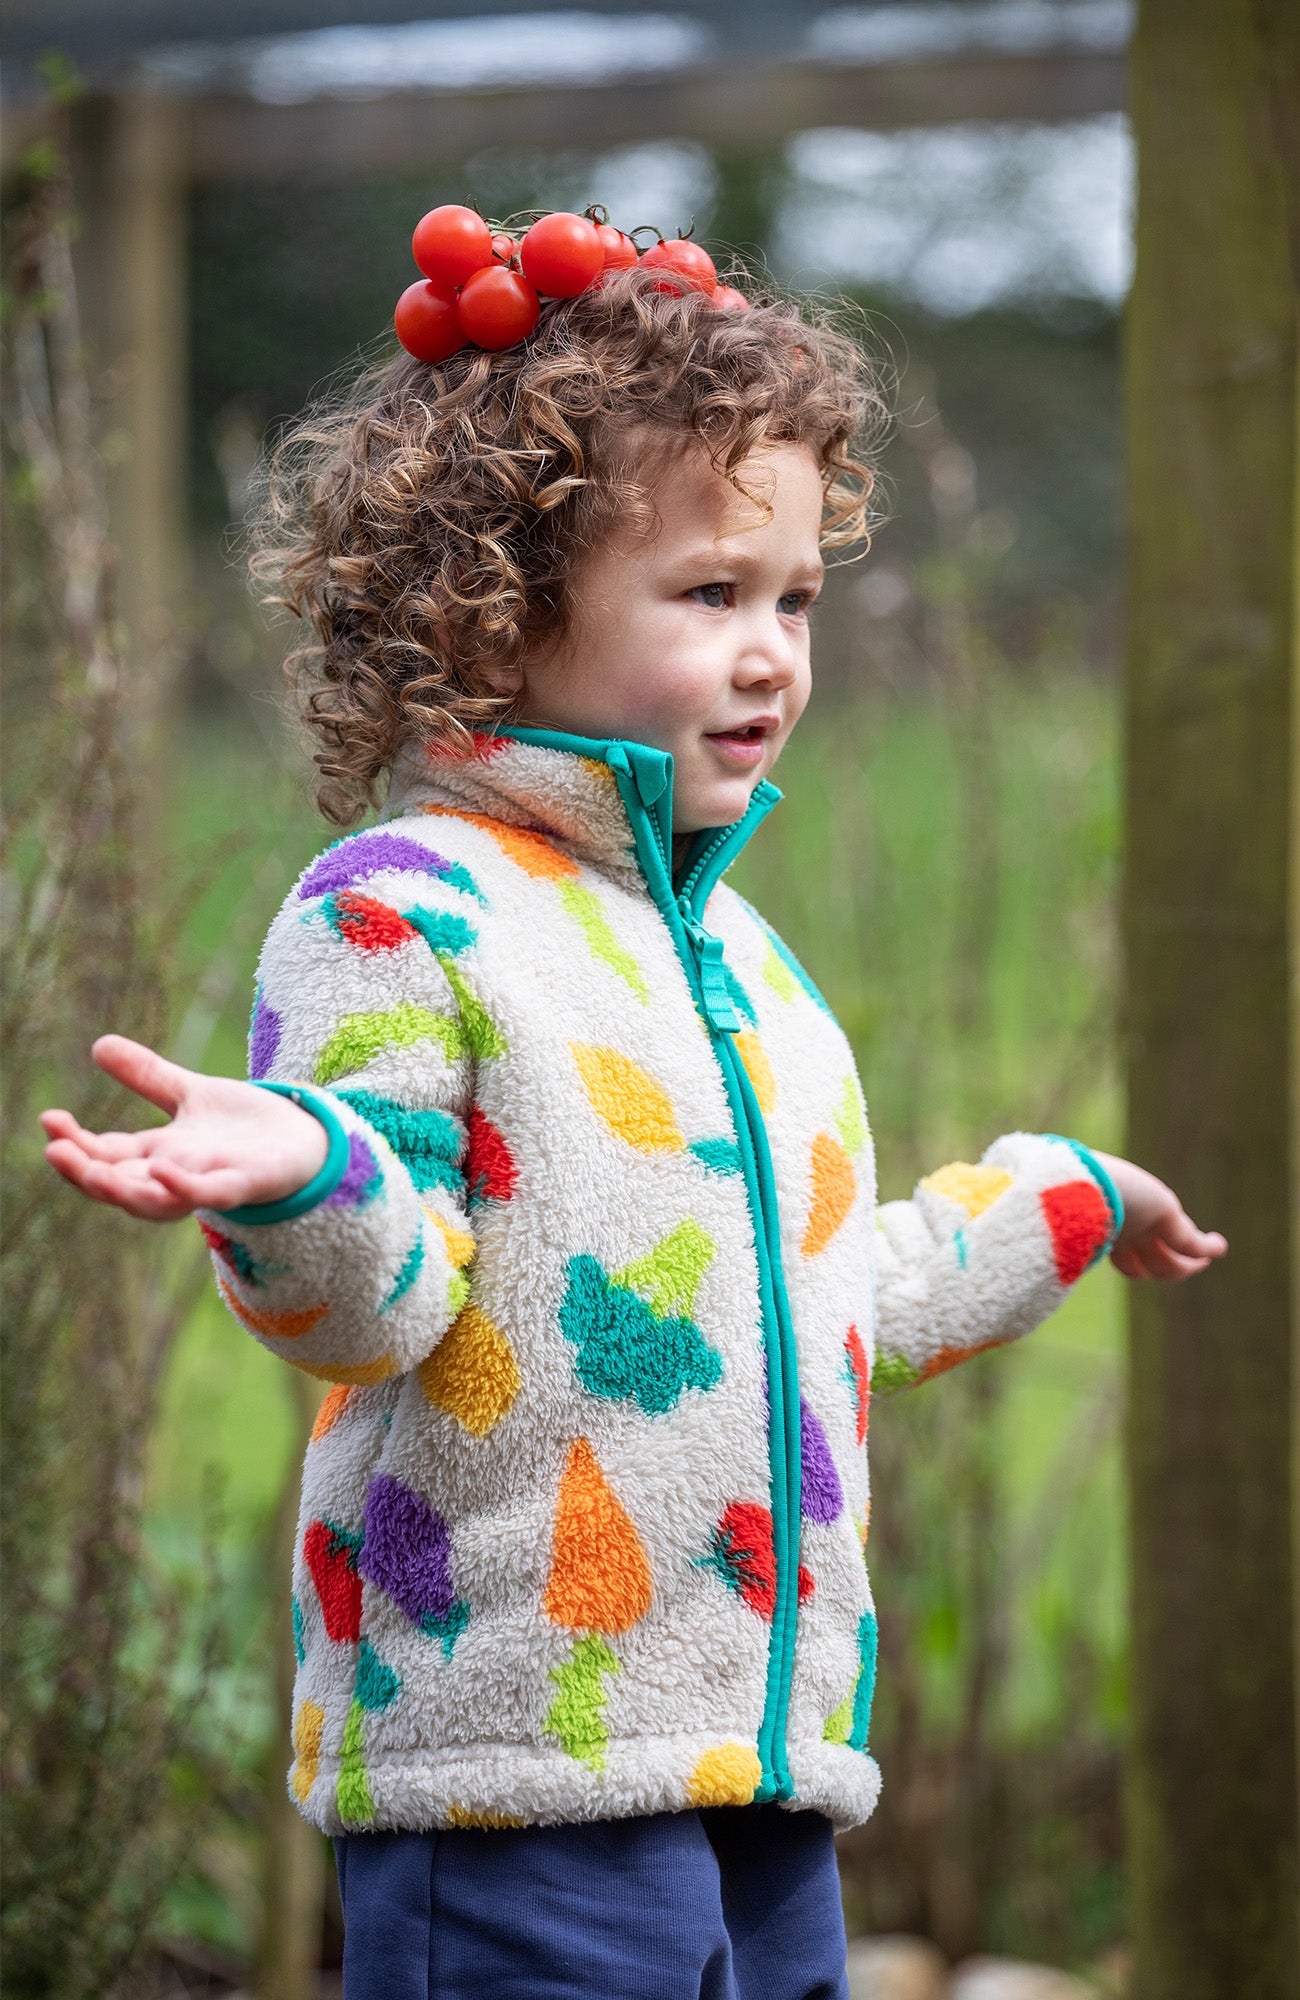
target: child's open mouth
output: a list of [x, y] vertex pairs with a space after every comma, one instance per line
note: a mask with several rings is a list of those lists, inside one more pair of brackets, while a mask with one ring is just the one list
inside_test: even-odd
[[748, 725], [721, 732], [709, 733], [707, 739], [725, 759], [738, 765], [752, 766], [762, 760], [767, 738], [775, 725], [766, 721], [760, 721]]

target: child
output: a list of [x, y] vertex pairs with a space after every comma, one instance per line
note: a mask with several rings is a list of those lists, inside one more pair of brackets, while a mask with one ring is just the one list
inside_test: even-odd
[[307, 1455], [293, 1589], [298, 1675], [290, 1789], [309, 1821], [335, 1835], [345, 1914], [347, 2000], [413, 1995], [840, 1996], [848, 1991], [832, 1836], [872, 1811], [879, 1775], [867, 1749], [876, 1631], [865, 1567], [867, 1385], [914, 1383], [1036, 1325], [1106, 1250], [1127, 1275], [1182, 1279], [1225, 1251], [1151, 1175], [1064, 1138], [1013, 1133], [876, 1212], [872, 1146], [849, 1045], [790, 951], [721, 877], [779, 796], [767, 777], [810, 695], [808, 611], [823, 577], [820, 545], [865, 538], [870, 475], [853, 450], [876, 395], [856, 347], [783, 305], [719, 307], [659, 262], [552, 303], [514, 345], [392, 364], [341, 413], [301, 429], [274, 493], [268, 567], [316, 639], [300, 656], [326, 813], [344, 824], [389, 774], [384, 823], [338, 840], [306, 869], [271, 927], [260, 962], [246, 1083], [194, 1074], [115, 1034], [95, 1042], [99, 1065], [171, 1116], [142, 1134], [89, 1134], [62, 1110], [43, 1113], [52, 1164], [89, 1194], [158, 1221], [198, 1213], [225, 1302], [268, 1348], [328, 1385]]

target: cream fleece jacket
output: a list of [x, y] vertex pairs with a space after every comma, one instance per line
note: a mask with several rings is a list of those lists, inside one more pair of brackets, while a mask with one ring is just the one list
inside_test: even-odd
[[877, 1633], [865, 1565], [869, 1388], [914, 1382], [1036, 1325], [1115, 1237], [1120, 1204], [1101, 1166], [1070, 1140], [1015, 1133], [877, 1211], [871, 1138], [849, 1044], [806, 974], [760, 917], [719, 878], [779, 793], [763, 783], [737, 825], [697, 836], [684, 869], [671, 874], [671, 758], [643, 746], [523, 730], [477, 739], [471, 758], [406, 758], [384, 824], [343, 838], [308, 866], [273, 923], [261, 955], [248, 1072], [314, 1111], [330, 1134], [327, 1165], [306, 1189], [276, 1205], [201, 1214], [223, 1299], [261, 1343], [330, 1386], [307, 1453], [293, 1584], [298, 1666], [290, 1789], [306, 1817], [326, 1831], [583, 1820], [773, 1798], [852, 1826], [871, 1813], [880, 1780], [867, 1743]]

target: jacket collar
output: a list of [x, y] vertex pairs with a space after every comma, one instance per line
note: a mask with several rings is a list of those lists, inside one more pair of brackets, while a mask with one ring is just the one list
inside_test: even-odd
[[671, 845], [673, 760], [669, 753], [625, 740], [584, 738], [559, 731], [522, 726], [475, 734], [471, 753], [454, 755], [420, 744], [407, 745], [396, 761], [385, 818], [430, 809], [478, 815], [537, 831], [561, 843], [577, 859], [619, 873], [643, 872], [656, 901], [675, 900], [680, 888], [689, 885], [696, 911], [781, 793], [765, 780], [756, 787], [747, 812], [732, 825], [698, 833], [675, 886], [672, 880]]

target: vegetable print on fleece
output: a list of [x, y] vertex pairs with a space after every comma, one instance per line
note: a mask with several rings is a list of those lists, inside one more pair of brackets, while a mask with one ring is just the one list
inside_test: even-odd
[[877, 1211], [871, 1135], [848, 1044], [819, 993], [781, 941], [721, 878], [778, 793], [763, 784], [741, 822], [697, 837], [683, 870], [670, 873], [671, 759], [647, 747], [525, 730], [477, 741], [468, 758], [407, 755], [384, 824], [339, 840], [307, 868], [274, 921], [261, 954], [249, 1044], [249, 1074], [322, 1119], [330, 1153], [316, 1181], [283, 1203], [201, 1216], [222, 1297], [256, 1339], [327, 1385], [306, 1460], [293, 1584], [298, 1667], [290, 1792], [322, 1829], [529, 1824], [777, 1798], [852, 1826], [873, 1809], [879, 1778], [868, 1748], [877, 1630], [865, 1565], [869, 1396], [923, 1379], [1037, 1324], [1114, 1238], [1119, 1204], [1093, 1156], [1064, 1138], [1013, 1133]]

